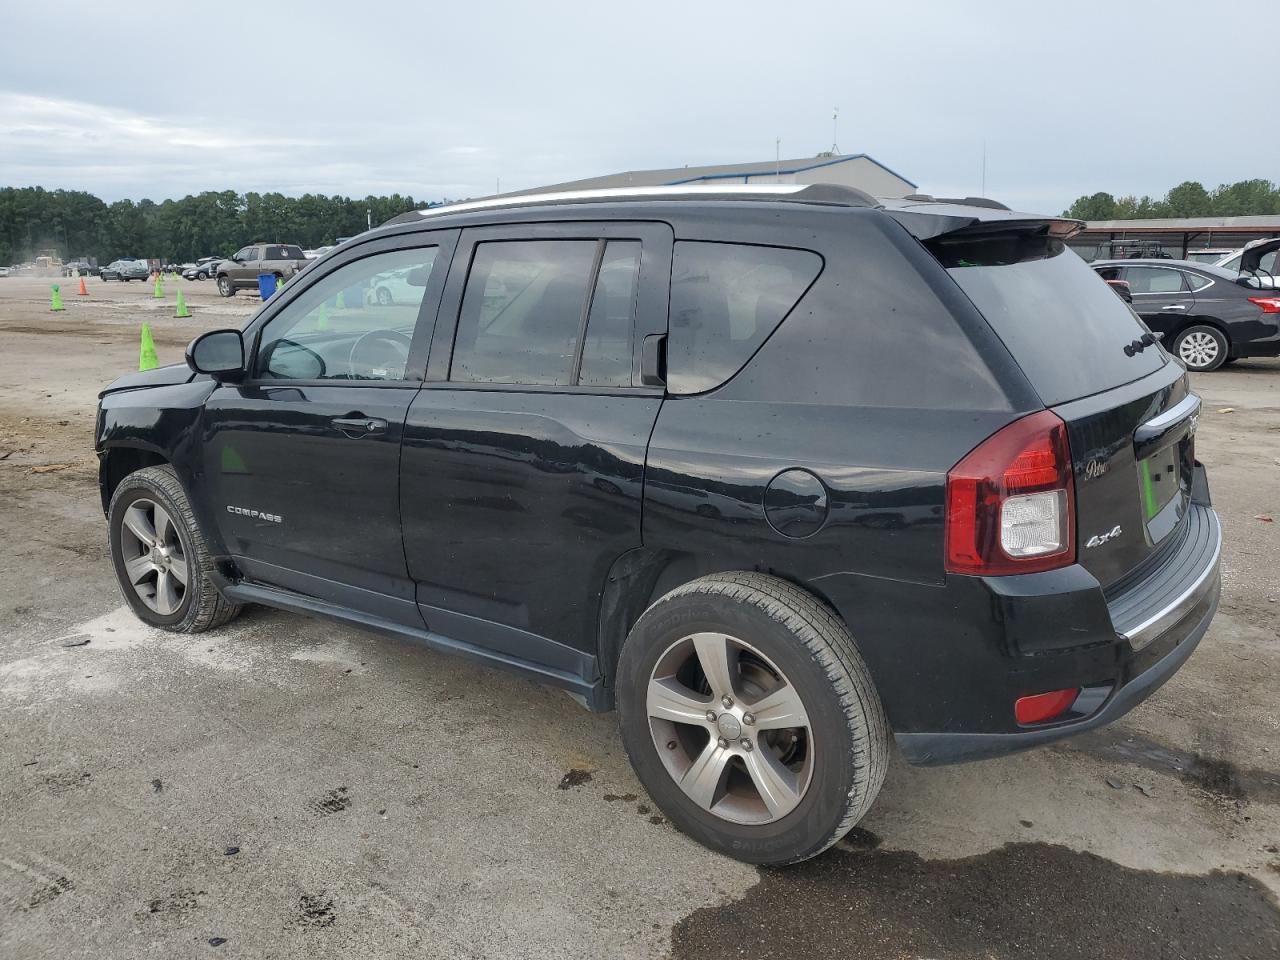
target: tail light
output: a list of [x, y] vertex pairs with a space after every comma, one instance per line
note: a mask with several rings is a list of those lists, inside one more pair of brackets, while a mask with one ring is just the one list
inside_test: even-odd
[[1053, 412], [1046, 410], [1015, 421], [988, 438], [953, 467], [946, 478], [945, 567], [948, 573], [979, 575], [1007, 575], [1042, 571], [1068, 565], [1075, 561], [1074, 484], [1066, 426]]
[[1265, 313], [1280, 313], [1280, 296], [1274, 297], [1248, 297], [1249, 301], [1260, 308]]

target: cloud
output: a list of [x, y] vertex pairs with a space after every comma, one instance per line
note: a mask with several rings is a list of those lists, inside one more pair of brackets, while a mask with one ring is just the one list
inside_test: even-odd
[[0, 90], [0, 184], [90, 190], [112, 200], [123, 196], [154, 199], [216, 189], [355, 194], [409, 193], [428, 199], [469, 195], [490, 178], [488, 152], [484, 146], [462, 145], [432, 150], [393, 125], [365, 122], [354, 136], [340, 136], [345, 127], [336, 123], [329, 137], [297, 135], [291, 132], [287, 107], [273, 119], [273, 129], [259, 129], [245, 117], [231, 124], [197, 116], [175, 120], [108, 105]]

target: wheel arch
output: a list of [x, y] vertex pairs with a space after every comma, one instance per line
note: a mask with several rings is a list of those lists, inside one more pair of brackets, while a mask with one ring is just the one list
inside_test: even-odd
[[138, 444], [110, 446], [103, 450], [99, 462], [99, 485], [104, 515], [108, 512], [112, 496], [122, 480], [130, 474], [150, 466], [171, 465], [171, 461], [167, 455], [157, 447], [139, 443]]
[[810, 582], [766, 565], [745, 565], [720, 562], [690, 553], [636, 548], [622, 555], [613, 564], [606, 579], [599, 604], [597, 634], [597, 667], [602, 678], [606, 702], [603, 709], [612, 709], [614, 704], [614, 686], [622, 647], [635, 624], [652, 604], [671, 591], [692, 581], [709, 575], [748, 572], [764, 574], [798, 587], [829, 608], [839, 620], [844, 621], [832, 600]]
[[1212, 327], [1222, 334], [1227, 341], [1229, 352], [1232, 344], [1232, 340], [1229, 330], [1228, 325], [1216, 317], [1203, 315], [1193, 315], [1184, 318], [1172, 331], [1165, 346], [1171, 349], [1174, 340], [1189, 328], [1196, 326], [1207, 326]]

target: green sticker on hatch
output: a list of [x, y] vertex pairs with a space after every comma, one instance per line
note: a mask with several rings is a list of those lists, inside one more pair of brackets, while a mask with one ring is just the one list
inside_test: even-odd
[[1149, 461], [1144, 460], [1140, 464], [1140, 468], [1145, 519], [1149, 521], [1156, 516], [1159, 510], [1152, 480]]

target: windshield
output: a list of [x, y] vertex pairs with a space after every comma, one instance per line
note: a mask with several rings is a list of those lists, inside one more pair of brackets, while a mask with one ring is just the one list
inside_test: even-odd
[[940, 237], [929, 246], [1009, 349], [1046, 405], [1055, 405], [1132, 382], [1160, 368], [1167, 360], [1156, 344], [1137, 351], [1124, 349], [1149, 331], [1139, 318], [1079, 257], [1069, 255], [1063, 242], [1033, 233]]

